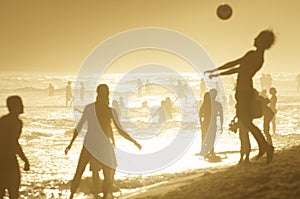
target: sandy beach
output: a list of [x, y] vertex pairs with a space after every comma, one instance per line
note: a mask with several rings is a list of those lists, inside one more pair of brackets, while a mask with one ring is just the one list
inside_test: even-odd
[[207, 199], [228, 198], [232, 199], [249, 198], [300, 198], [300, 166], [299, 168], [300, 161], [300, 145], [298, 145], [275, 151], [274, 158], [271, 164], [267, 165], [264, 158], [258, 161], [253, 161], [246, 165], [238, 165], [220, 168], [212, 168], [206, 171], [202, 170], [197, 171], [193, 174], [184, 176], [179, 176], [174, 179], [144, 188], [134, 193], [128, 194], [122, 198], [149, 199], [153, 199], [160, 198], [165, 199], [184, 198]]
[[[207, 168], [191, 169], [176, 173], [164, 173], [147, 176], [128, 176], [124, 178], [115, 180], [114, 197], [120, 199], [183, 199], [187, 198], [192, 199], [241, 199], [239, 198], [295, 199], [300, 197], [300, 155], [300, 135], [296, 134], [281, 136], [275, 136], [274, 142], [283, 144], [277, 146], [275, 152], [273, 161], [267, 166], [265, 157], [257, 161], [252, 159], [249, 164], [240, 165], [236, 165], [238, 158], [235, 163], [224, 165], [220, 163], [211, 163], [211, 166]], [[69, 194], [70, 181], [64, 182], [58, 180], [45, 181], [41, 184], [24, 185], [21, 192], [23, 197], [28, 195], [31, 198], [68, 198]], [[82, 180], [75, 197], [81, 199], [98, 198], [101, 196], [92, 194], [92, 181], [91, 177], [85, 177]], [[251, 158], [256, 155], [257, 151], [255, 148], [251, 154]], [[101, 186], [99, 186], [99, 192], [101, 192]], [[223, 153], [220, 152], [216, 155]]]

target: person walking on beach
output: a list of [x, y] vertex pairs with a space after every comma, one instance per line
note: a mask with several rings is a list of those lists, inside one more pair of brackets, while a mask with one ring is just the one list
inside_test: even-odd
[[276, 88], [272, 87], [273, 88], [270, 88], [269, 92], [271, 95], [270, 101], [270, 105], [269, 106], [274, 113], [274, 115], [271, 122], [272, 124], [272, 126], [273, 134], [277, 133], [276, 132], [276, 116], [277, 110], [276, 106], [277, 102], [277, 95], [276, 97], [277, 92]]
[[70, 106], [72, 105], [73, 97], [71, 85], [71, 81], [69, 81], [67, 82], [66, 91], [66, 106]]
[[237, 102], [236, 107], [236, 114], [238, 119], [238, 123], [240, 123], [245, 126], [245, 128], [249, 129], [255, 138], [259, 146], [260, 151], [257, 157], [261, 157], [265, 153], [267, 153], [267, 163], [269, 163], [273, 160], [274, 147], [268, 144], [266, 140], [258, 127], [253, 124], [253, 120], [255, 113], [253, 108], [249, 108], [249, 105], [252, 105], [255, 100], [255, 96], [253, 84], [253, 78], [256, 73], [262, 68], [264, 61], [264, 56], [265, 50], [269, 49], [274, 44], [275, 40], [275, 36], [273, 32], [269, 30], [264, 30], [255, 38], [254, 43], [256, 50], [252, 50], [247, 52], [244, 56], [236, 60], [229, 62], [224, 65], [212, 70], [207, 71], [204, 73], [212, 73], [218, 71], [225, 71], [218, 74], [210, 74], [209, 76], [210, 78], [217, 77], [220, 75], [229, 75], [237, 73], [237, 81], [235, 97]]
[[23, 122], [19, 119], [19, 115], [23, 113], [23, 105], [21, 97], [17, 96], [11, 96], [7, 98], [7, 105], [9, 113], [5, 115], [0, 118], [0, 173], [0, 198], [2, 199], [4, 196], [6, 188], [9, 194], [9, 199], [15, 199], [19, 198], [19, 190], [21, 179], [20, 171], [18, 161], [16, 155], [17, 155], [25, 162], [24, 170], [29, 172], [30, 168], [29, 162], [23, 151], [21, 146], [18, 140], [21, 134], [22, 130]]
[[[201, 127], [202, 137], [202, 145], [200, 154], [205, 156], [207, 158], [213, 158], [216, 156], [214, 151], [214, 147], [215, 139], [217, 131], [217, 118], [219, 117], [220, 122], [221, 126], [221, 130], [222, 132], [223, 120], [223, 111], [222, 104], [216, 101], [217, 94], [217, 90], [215, 89], [211, 89], [210, 91], [205, 93], [203, 103], [200, 108], [199, 114], [199, 118]], [[207, 154], [205, 153], [210, 152]]]
[[117, 165], [114, 149], [115, 144], [114, 137], [112, 129], [112, 120], [121, 136], [130, 141], [134, 144], [140, 149], [142, 148], [140, 144], [127, 134], [122, 128], [119, 122], [118, 116], [115, 110], [109, 107], [109, 87], [105, 84], [100, 84], [97, 88], [97, 97], [95, 102], [86, 106], [84, 110], [81, 118], [75, 130], [74, 129], [74, 134], [68, 147], [66, 148], [65, 153], [69, 151], [74, 141], [78, 135], [82, 128], [84, 123], [87, 122], [88, 124], [88, 129], [84, 140], [84, 144], [82, 148], [77, 167], [71, 186], [71, 193], [70, 198], [74, 198], [73, 197], [77, 189], [82, 175], [84, 171], [86, 166], [90, 161], [94, 161], [98, 163], [101, 167], [103, 171], [104, 176], [103, 189], [104, 199], [108, 198], [112, 191], [111, 191], [114, 179], [115, 170]]

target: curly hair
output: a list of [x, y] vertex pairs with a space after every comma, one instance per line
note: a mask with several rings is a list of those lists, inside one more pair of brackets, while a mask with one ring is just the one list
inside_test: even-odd
[[276, 37], [273, 31], [271, 30], [264, 30], [262, 31], [261, 31], [257, 37], [260, 41], [261, 47], [266, 48], [264, 49], [268, 49], [271, 48], [274, 43], [275, 43], [276, 39]]

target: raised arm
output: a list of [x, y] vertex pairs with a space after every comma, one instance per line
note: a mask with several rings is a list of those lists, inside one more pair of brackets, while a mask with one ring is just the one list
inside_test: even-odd
[[223, 72], [222, 72], [219, 74], [210, 74], [209, 76], [210, 80], [211, 78], [225, 75], [229, 75], [233, 74], [238, 73], [239, 69], [240, 68], [234, 68], [227, 71]]
[[124, 137], [126, 139], [130, 141], [134, 144], [135, 144], [137, 148], [139, 148], [140, 151], [142, 147], [142, 146], [128, 134], [123, 130], [119, 121], [118, 115], [116, 111], [113, 109], [112, 108], [113, 114], [113, 121], [120, 135]]
[[222, 70], [229, 69], [236, 66], [240, 64], [240, 63], [243, 58], [244, 57], [237, 59], [233, 61], [227, 63], [215, 69], [206, 71], [203, 73], [207, 74], [205, 73], [211, 73]]

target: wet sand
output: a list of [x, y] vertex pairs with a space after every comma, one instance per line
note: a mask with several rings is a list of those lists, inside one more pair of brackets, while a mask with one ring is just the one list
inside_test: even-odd
[[[246, 165], [236, 166], [239, 156], [238, 151], [228, 151], [218, 152], [217, 155], [229, 157], [223, 161], [218, 163], [210, 163], [210, 167], [195, 169], [190, 169], [175, 173], [162, 173], [150, 175], [141, 175], [137, 176], [129, 175], [115, 181], [115, 190], [114, 194], [115, 198], [124, 199], [155, 199], [159, 198], [166, 199], [183, 199], [187, 198], [208, 199], [223, 198], [221, 199], [260, 198], [292, 198], [300, 198], [300, 134], [280, 135], [273, 135], [273, 142], [276, 148], [273, 161], [268, 165], [266, 164], [265, 157], [257, 161], [252, 160], [250, 164]], [[44, 181], [24, 183], [26, 176], [23, 176], [23, 182], [20, 190], [21, 194], [21, 198], [59, 198], [64, 199], [68, 198], [71, 178]], [[92, 181], [90, 171], [87, 177], [83, 177], [78, 190], [74, 198], [87, 199], [96, 197], [92, 192]], [[255, 146], [251, 153], [251, 158], [257, 154], [257, 150]], [[223, 163], [229, 159], [231, 160], [229, 164]], [[101, 185], [97, 191], [101, 193]], [[96, 194], [97, 199], [102, 194]], [[34, 174], [26, 174], [29, 176]]]
[[211, 199], [226, 198], [230, 199], [251, 198], [272, 198], [281, 199], [289, 198], [293, 199], [300, 198], [300, 145], [275, 151], [273, 162], [267, 165], [264, 158], [257, 161], [253, 160], [250, 164], [230, 166], [226, 168], [216, 169], [210, 169], [205, 171], [201, 170], [192, 175], [182, 176], [163, 183], [159, 183], [139, 190], [133, 193], [127, 195], [121, 198], [142, 199], [155, 199], [159, 198], [164, 199], [182, 199], [186, 198], [193, 199]]

